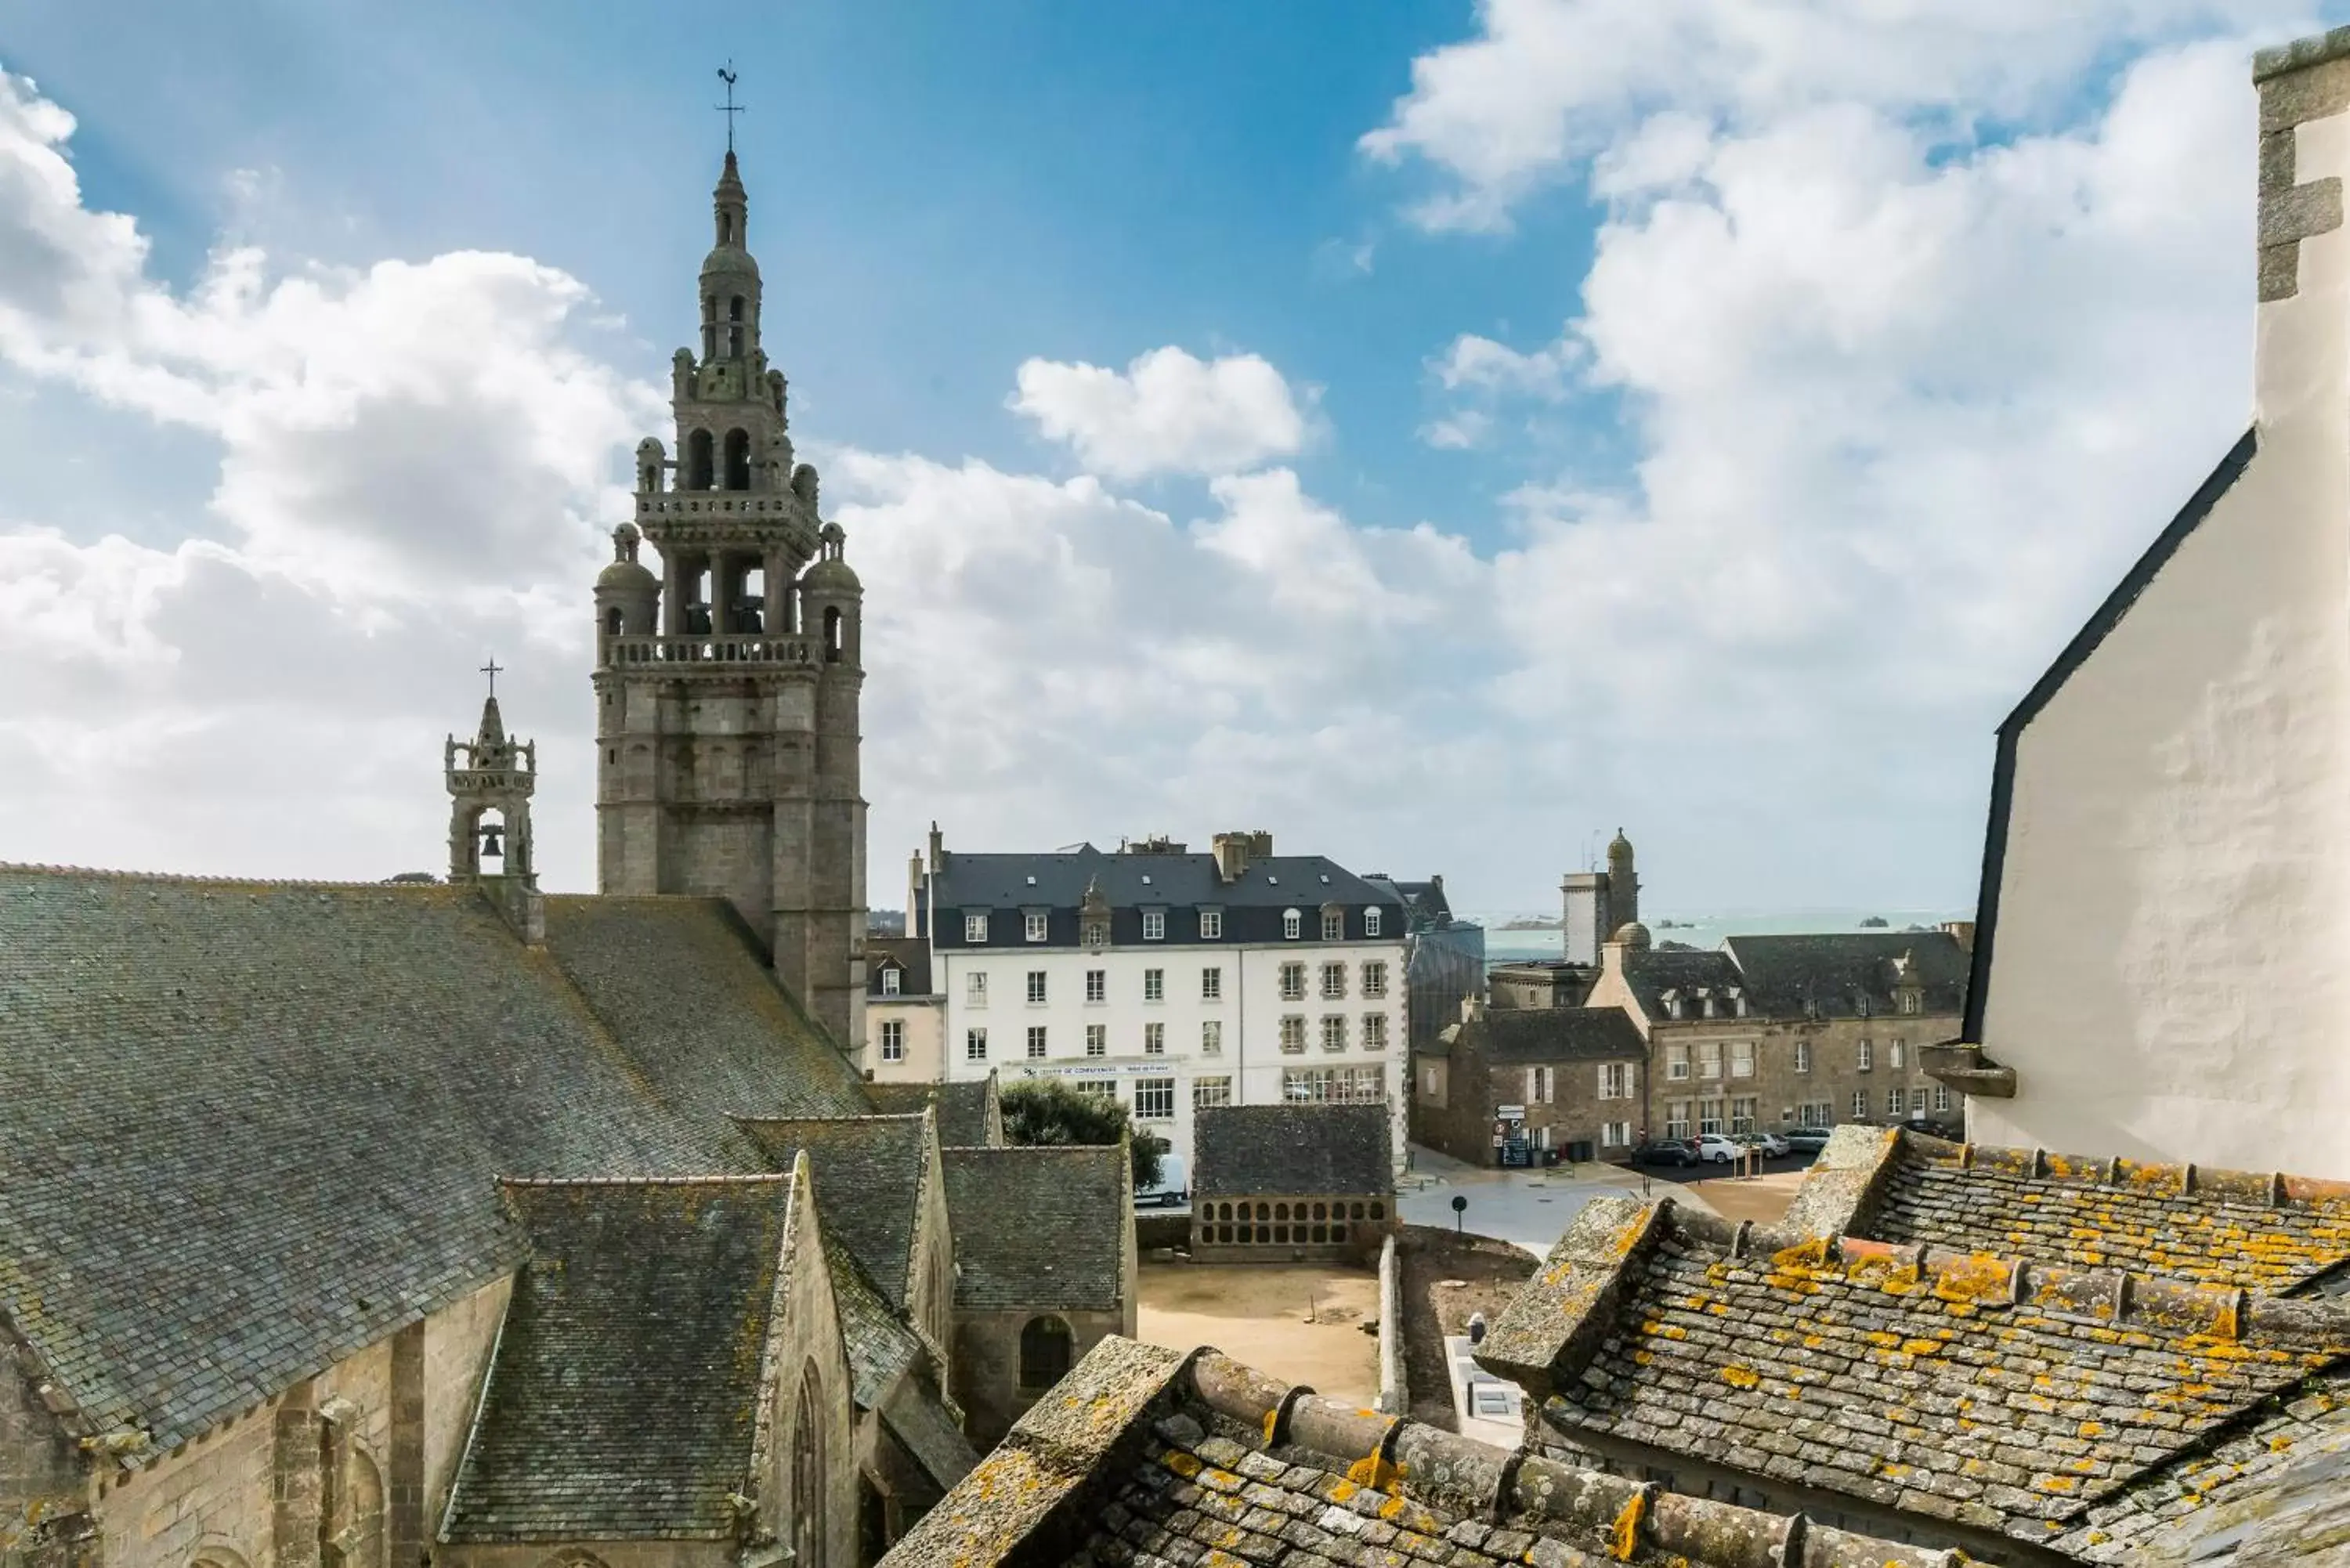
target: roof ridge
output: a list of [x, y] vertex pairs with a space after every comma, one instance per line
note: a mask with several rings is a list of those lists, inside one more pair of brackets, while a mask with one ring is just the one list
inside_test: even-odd
[[246, 888], [387, 888], [407, 890], [428, 888], [448, 889], [461, 885], [436, 878], [423, 882], [391, 879], [272, 878], [199, 873], [177, 873], [120, 869], [67, 864], [0, 861], [0, 875], [32, 872], [45, 876], [100, 877], [115, 881]]
[[853, 1115], [795, 1116], [764, 1116], [743, 1113], [728, 1113], [729, 1119], [746, 1127], [754, 1126], [801, 1125], [812, 1123], [858, 1123], [917, 1121], [929, 1111], [926, 1106], [923, 1110], [894, 1112], [876, 1111]]
[[2125, 1188], [2156, 1199], [2173, 1200], [2202, 1194], [2273, 1208], [2350, 1209], [2350, 1180], [2297, 1176], [2281, 1171], [2265, 1172], [2200, 1167], [2192, 1162], [2143, 1161], [2122, 1156], [2096, 1157], [2054, 1154], [2043, 1148], [1953, 1142], [1903, 1129], [1903, 1147], [1921, 1145], [1930, 1158], [1936, 1147], [1954, 1152], [1957, 1169], [1970, 1174], [1978, 1168], [2022, 1179]]
[[540, 1189], [558, 1188], [660, 1188], [706, 1186], [760, 1186], [787, 1184], [791, 1179], [791, 1172], [717, 1173], [694, 1176], [622, 1176], [523, 1178], [500, 1176], [493, 1179], [499, 1188]]

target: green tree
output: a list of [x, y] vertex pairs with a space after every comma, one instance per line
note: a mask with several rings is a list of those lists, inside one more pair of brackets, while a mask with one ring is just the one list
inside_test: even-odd
[[1165, 1139], [1148, 1133], [1133, 1134], [1128, 1108], [1113, 1096], [1083, 1093], [1057, 1077], [1021, 1080], [1003, 1086], [1000, 1095], [1005, 1141], [1019, 1146], [1069, 1145], [1112, 1145], [1131, 1133], [1132, 1183], [1138, 1190], [1157, 1184], [1169, 1145]]

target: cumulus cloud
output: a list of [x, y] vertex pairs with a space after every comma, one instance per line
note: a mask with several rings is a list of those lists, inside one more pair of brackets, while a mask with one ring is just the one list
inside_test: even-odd
[[[1919, 0], [1896, 6], [1866, 0], [1663, 0], [1635, 5], [1607, 0], [1480, 0], [1476, 36], [1436, 48], [1413, 61], [1410, 90], [1359, 143], [1366, 154], [1385, 163], [1424, 162], [1438, 188], [1411, 210], [1428, 228], [1505, 228], [1513, 204], [1598, 154], [1632, 180], [1650, 179], [1691, 151], [1691, 126], [1713, 119], [1750, 127], [1825, 102], [1852, 104], [1892, 117], [1928, 119], [1964, 139], [1977, 119], [2032, 120], [2063, 113], [2090, 70], [2115, 56], [2224, 30], [2287, 28], [2306, 15], [2293, 0]], [[1626, 134], [1658, 115], [1670, 115], [1643, 140]]]
[[1237, 354], [1205, 361], [1172, 346], [1149, 350], [1120, 371], [1093, 365], [1033, 358], [1021, 365], [1010, 407], [1033, 421], [1046, 438], [1066, 444], [1087, 469], [1108, 477], [1128, 480], [1168, 472], [1208, 475], [1235, 472], [1300, 452], [1307, 440], [1313, 392], [1298, 393], [1271, 363], [1254, 354]]

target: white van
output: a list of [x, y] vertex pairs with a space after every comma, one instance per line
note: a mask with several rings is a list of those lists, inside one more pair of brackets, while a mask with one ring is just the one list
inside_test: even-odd
[[1188, 1175], [1184, 1157], [1169, 1151], [1160, 1156], [1159, 1178], [1155, 1185], [1146, 1189], [1137, 1189], [1132, 1195], [1135, 1208], [1165, 1206], [1182, 1207], [1189, 1205], [1191, 1196], [1188, 1186]]

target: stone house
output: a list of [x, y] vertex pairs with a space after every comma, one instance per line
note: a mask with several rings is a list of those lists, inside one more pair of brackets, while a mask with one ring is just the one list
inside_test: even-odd
[[1505, 1140], [1515, 1140], [1537, 1161], [1553, 1149], [1568, 1159], [1619, 1159], [1627, 1156], [1642, 1115], [1649, 1048], [1629, 1014], [1622, 1008], [1488, 1009], [1471, 1003], [1460, 1023], [1443, 1032], [1437, 1049], [1416, 1059], [1421, 1076], [1415, 1085], [1413, 1125], [1417, 1141], [1474, 1165], [1494, 1165]]
[[1641, 1107], [1643, 1136], [1672, 1137], [1866, 1124], [1956, 1123], [1963, 1096], [1928, 1073], [1924, 1050], [1956, 1036], [1970, 961], [1956, 935], [1947, 930], [1729, 938], [1714, 951], [1653, 946], [1644, 926], [1621, 929], [1603, 948], [1601, 971], [1588, 1005], [1625, 1010], [1648, 1044], [1650, 1064]]
[[1191, 1255], [1201, 1262], [1362, 1261], [1394, 1227], [1394, 1176], [1387, 1113], [1383, 1106], [1299, 1104], [1218, 1107], [1201, 1112], [1196, 1132]]
[[2296, 1178], [1955, 1145], [1898, 1129], [1840, 1128], [1779, 1226], [1733, 1225], [1674, 1203], [1606, 1198], [1586, 1209], [1479, 1347], [1481, 1365], [1528, 1390], [1528, 1451], [1754, 1509], [1801, 1509], [1813, 1522], [2011, 1564], [2182, 1561], [2200, 1508], [2245, 1510], [2288, 1481], [2303, 1456], [2350, 1445], [2350, 1302], [2324, 1293], [2350, 1262], [2350, 1186]]
[[1771, 1512], [1655, 1487], [1542, 1455], [1516, 1453], [1282, 1383], [1206, 1347], [1187, 1352], [1115, 1338], [1100, 1345], [885, 1559], [885, 1568], [1087, 1568], [1104, 1563], [1253, 1564], [1264, 1568], [1376, 1568], [1409, 1563], [1466, 1568], [1628, 1563], [1638, 1568], [1961, 1568], [1962, 1554], [1845, 1532], [1796, 1512]]
[[1587, 965], [1563, 959], [1521, 961], [1492, 965], [1488, 971], [1486, 1000], [1494, 1010], [1577, 1007], [1585, 1004], [1600, 971], [1596, 961]]
[[1945, 1081], [1970, 1094], [1971, 1136], [1990, 1142], [2063, 1142], [2137, 1158], [2262, 1164], [2284, 1147], [2300, 1169], [2350, 1179], [2350, 980], [2339, 962], [2350, 914], [2350, 834], [2341, 812], [2350, 779], [2350, 348], [2340, 324], [2350, 305], [2350, 239], [2339, 191], [2350, 170], [2350, 28], [2255, 56], [2258, 225], [2250, 424], [2197, 487], [2065, 646], [2000, 726], [1991, 784], [1967, 1049], [1937, 1059]]

